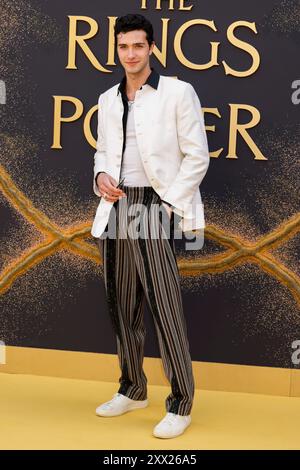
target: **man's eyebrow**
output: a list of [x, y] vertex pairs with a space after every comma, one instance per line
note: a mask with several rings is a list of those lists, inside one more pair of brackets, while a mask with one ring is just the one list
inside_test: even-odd
[[[133, 43], [133, 45], [145, 44], [145, 42], [136, 42], [138, 43]], [[125, 43], [120, 43], [117, 45], [128, 45]]]

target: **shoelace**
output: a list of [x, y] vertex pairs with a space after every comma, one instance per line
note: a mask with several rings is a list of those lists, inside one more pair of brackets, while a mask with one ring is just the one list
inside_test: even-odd
[[168, 413], [165, 419], [164, 418], [164, 422], [168, 423], [166, 424], [172, 424], [175, 420], [176, 422], [176, 415], [171, 413]]
[[112, 405], [119, 399], [123, 397], [123, 395], [119, 393], [115, 393], [112, 400], [111, 400], [105, 404], [104, 403], [103, 407], [108, 408]]

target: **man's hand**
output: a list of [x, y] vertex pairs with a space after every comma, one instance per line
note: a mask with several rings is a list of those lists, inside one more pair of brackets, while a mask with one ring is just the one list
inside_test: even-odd
[[126, 195], [121, 189], [117, 188], [116, 189], [117, 183], [117, 182], [113, 177], [108, 174], [103, 172], [98, 175], [96, 182], [97, 182], [97, 186], [102, 197], [107, 201], [111, 202], [115, 202], [120, 198], [126, 196]]

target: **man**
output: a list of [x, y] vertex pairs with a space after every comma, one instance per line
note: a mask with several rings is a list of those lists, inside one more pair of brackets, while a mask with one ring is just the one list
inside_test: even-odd
[[[194, 395], [194, 381], [185, 320], [183, 310], [179, 276], [174, 247], [174, 213], [181, 218], [179, 226], [185, 232], [203, 229], [205, 225], [199, 186], [206, 173], [209, 163], [209, 153], [200, 101], [193, 87], [189, 83], [169, 77], [159, 75], [149, 62], [154, 45], [152, 24], [143, 16], [130, 14], [117, 19], [115, 27], [115, 37], [119, 60], [125, 71], [122, 81], [100, 95], [98, 103], [98, 136], [95, 156], [93, 190], [101, 199], [95, 215], [91, 232], [98, 240], [100, 252], [103, 258], [104, 276], [109, 312], [116, 335], [118, 355], [121, 373], [119, 390], [111, 400], [99, 406], [96, 410], [98, 416], [117, 416], [130, 410], [147, 407], [147, 379], [142, 367], [145, 330], [143, 323], [143, 303], [146, 299], [153, 316], [165, 373], [171, 385], [171, 392], [165, 400], [167, 414], [153, 429], [154, 437], [171, 438], [182, 434], [191, 422], [191, 412]], [[132, 224], [132, 215], [138, 215], [139, 226]]]

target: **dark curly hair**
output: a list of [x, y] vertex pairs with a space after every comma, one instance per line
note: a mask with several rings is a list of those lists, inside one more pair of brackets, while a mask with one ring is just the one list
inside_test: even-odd
[[138, 14], [127, 14], [127, 15], [117, 18], [114, 29], [115, 43], [117, 46], [117, 35], [121, 32], [125, 33], [129, 31], [138, 30], [144, 30], [146, 33], [146, 37], [150, 48], [154, 39], [153, 36], [153, 27], [149, 20], [142, 15]]

